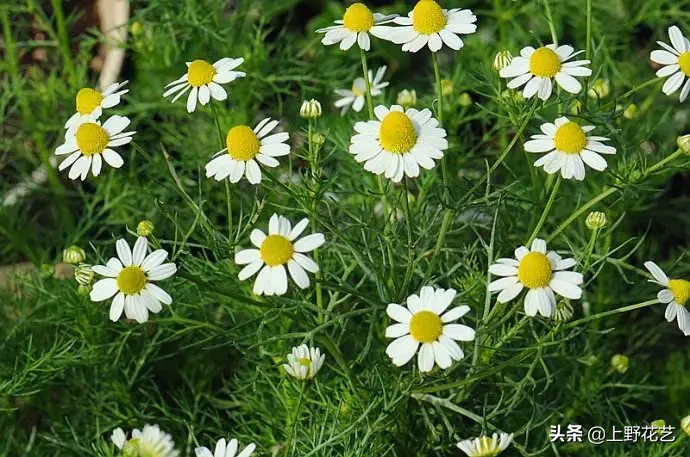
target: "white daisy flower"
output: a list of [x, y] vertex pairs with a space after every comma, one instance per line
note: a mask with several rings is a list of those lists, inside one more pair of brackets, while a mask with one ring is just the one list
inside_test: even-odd
[[370, 49], [370, 33], [377, 37], [383, 38], [382, 33], [385, 29], [381, 25], [390, 22], [397, 15], [385, 15], [378, 13], [373, 13], [367, 6], [362, 3], [354, 3], [346, 9], [343, 19], [334, 21], [336, 25], [316, 30], [317, 33], [325, 33], [321, 43], [327, 46], [338, 43], [341, 50], [349, 50], [356, 42], [362, 50], [367, 51]]
[[447, 149], [446, 131], [439, 127], [439, 121], [432, 117], [432, 113], [429, 109], [417, 110], [411, 107], [405, 111], [398, 105], [394, 105], [389, 109], [380, 104], [374, 109], [377, 120], [358, 122], [353, 126], [356, 133], [352, 138], [349, 150], [357, 162], [365, 162], [364, 169], [378, 175], [383, 174], [394, 182], [400, 182], [404, 175], [417, 178], [421, 167], [425, 169], [434, 169], [435, 161], [443, 158], [443, 150]]
[[453, 289], [447, 290], [426, 286], [421, 288], [420, 295], [413, 294], [407, 298], [406, 307], [396, 304], [389, 304], [386, 311], [389, 316], [397, 322], [386, 329], [386, 337], [396, 339], [386, 347], [386, 354], [391, 358], [394, 365], [402, 366], [409, 362], [418, 350], [418, 365], [420, 372], [431, 372], [435, 362], [442, 370], [450, 367], [453, 360], [461, 360], [465, 355], [456, 341], [472, 341], [476, 335], [474, 329], [464, 325], [451, 323], [466, 314], [471, 309], [466, 305], [455, 307], [446, 312], [457, 292]]
[[323, 364], [325, 359], [325, 354], [320, 354], [320, 348], [308, 347], [305, 343], [297, 347], [293, 347], [291, 353], [287, 355], [288, 363], [282, 366], [290, 376], [303, 380], [310, 379], [316, 376]]
[[131, 143], [135, 131], [123, 132], [130, 124], [130, 119], [124, 116], [114, 115], [101, 125], [100, 121], [91, 120], [87, 117], [78, 119], [65, 133], [65, 142], [55, 150], [55, 156], [70, 154], [60, 164], [58, 168], [61, 171], [71, 166], [68, 176], [71, 180], [75, 180], [80, 177], [83, 182], [91, 171], [94, 176], [99, 176], [102, 168], [103, 160], [109, 165], [115, 168], [120, 168], [124, 163], [123, 159], [113, 148]]
[[557, 46], [552, 44], [535, 49], [529, 46], [522, 49], [519, 56], [513, 58], [510, 65], [500, 70], [499, 75], [504, 78], [512, 78], [507, 85], [511, 90], [525, 85], [523, 92], [524, 98], [532, 98], [535, 94], [542, 100], [546, 100], [551, 96], [553, 89], [551, 78], [556, 80], [559, 86], [569, 93], [576, 94], [582, 90], [582, 85], [575, 77], [586, 77], [592, 75], [592, 70], [584, 66], [591, 63], [587, 60], [567, 61], [584, 51], [574, 52], [574, 48], [568, 45]]
[[526, 151], [534, 153], [548, 153], [537, 160], [534, 165], [542, 168], [550, 175], [560, 170], [563, 179], [575, 179], [579, 181], [583, 180], [585, 176], [585, 164], [598, 171], [604, 171], [607, 167], [607, 161], [599, 154], [616, 154], [616, 148], [602, 144], [602, 141], [609, 141], [609, 138], [598, 136], [590, 136], [586, 134], [594, 130], [595, 126], [581, 126], [565, 117], [556, 118], [555, 123], [544, 123], [541, 127], [542, 134], [533, 135], [530, 140], [525, 143], [524, 147]]
[[275, 157], [283, 156], [290, 153], [290, 145], [285, 143], [289, 138], [288, 133], [282, 132], [269, 135], [278, 125], [279, 121], [267, 118], [259, 122], [254, 129], [246, 125], [237, 125], [229, 130], [226, 139], [226, 148], [216, 153], [213, 158], [206, 166], [206, 177], [213, 177], [217, 182], [229, 177], [231, 183], [238, 183], [245, 174], [250, 184], [260, 184], [262, 177], [261, 171], [257, 161], [268, 167], [276, 167], [280, 164]]
[[171, 435], [160, 430], [159, 425], [150, 425], [148, 424], [143, 427], [143, 432], [138, 429], [134, 429], [131, 434], [131, 439], [127, 440], [125, 432], [120, 428], [115, 429], [111, 435], [111, 439], [115, 446], [122, 451], [123, 455], [128, 455], [152, 457], [177, 457], [181, 454], [174, 447], [175, 445]]
[[91, 301], [98, 302], [106, 300], [114, 296], [110, 309], [109, 316], [111, 320], [115, 322], [121, 317], [123, 310], [128, 319], [133, 319], [140, 323], [147, 322], [150, 312], [157, 313], [162, 309], [161, 303], [169, 305], [173, 302], [171, 296], [152, 282], [168, 279], [176, 273], [178, 267], [173, 263], [164, 263], [169, 253], [163, 249], [158, 249], [147, 255], [148, 242], [146, 237], [138, 237], [132, 250], [124, 239], [120, 239], [116, 243], [117, 258], [111, 257], [105, 265], [93, 265], [93, 271], [100, 275], [105, 277], [94, 284], [90, 294]]
[[244, 62], [243, 58], [226, 58], [219, 60], [212, 65], [206, 61], [199, 59], [186, 63], [188, 69], [186, 74], [165, 86], [166, 90], [162, 96], [166, 97], [176, 94], [172, 101], [172, 104], [191, 88], [187, 100], [187, 112], [192, 113], [196, 108], [197, 100], [203, 105], [207, 105], [212, 98], [219, 101], [227, 100], [227, 91], [220, 85], [231, 82], [246, 75], [244, 72], [233, 70]]
[[392, 21], [402, 27], [387, 27], [384, 31], [386, 38], [397, 44], [402, 44], [402, 51], [416, 52], [426, 46], [433, 52], [439, 51], [444, 44], [454, 50], [460, 50], [464, 45], [463, 40], [457, 35], [474, 33], [477, 29], [476, 23], [477, 17], [468, 9], [453, 8], [449, 10], [443, 9], [435, 0], [420, 0], [416, 5], [413, 10], [408, 13], [408, 17], [397, 17]]
[[253, 287], [253, 292], [258, 295], [282, 295], [286, 293], [288, 285], [286, 270], [286, 266], [294, 282], [302, 289], [309, 287], [310, 281], [305, 271], [316, 273], [320, 270], [318, 265], [309, 257], [304, 254], [320, 247], [326, 241], [323, 233], [314, 233], [298, 239], [309, 223], [308, 219], [303, 219], [293, 227], [287, 218], [273, 214], [269, 221], [269, 232], [268, 236], [259, 229], [254, 229], [250, 235], [250, 240], [257, 249], [247, 249], [236, 252], [235, 261], [238, 265], [246, 265], [239, 273], [239, 279], [244, 280], [259, 272]]
[[114, 83], [110, 85], [102, 92], [97, 89], [89, 88], [83, 88], [78, 91], [76, 98], [76, 108], [77, 112], [69, 118], [64, 127], [67, 129], [82, 121], [88, 120], [95, 121], [101, 116], [103, 109], [111, 108], [118, 105], [121, 100], [121, 96], [127, 93], [128, 89], [121, 90], [129, 81], [124, 81], [120, 83]]
[[579, 285], [583, 283], [583, 275], [579, 273], [565, 270], [576, 265], [575, 259], [571, 258], [563, 259], [554, 251], [547, 252], [547, 246], [544, 240], [537, 238], [532, 242], [531, 249], [521, 245], [515, 251], [515, 259], [502, 258], [488, 268], [490, 273], [502, 277], [489, 284], [489, 292], [500, 292], [497, 299], [500, 303], [506, 303], [514, 299], [525, 287], [529, 289], [525, 297], [524, 303], [525, 313], [530, 316], [534, 316], [539, 313], [546, 317], [550, 317], [554, 314], [556, 307], [556, 300], [554, 292], [565, 298], [572, 299], [581, 299], [582, 291]]
[[491, 437], [482, 435], [482, 436], [476, 438], [464, 440], [457, 443], [457, 447], [463, 451], [468, 457], [496, 457], [508, 447], [512, 441], [514, 435], [502, 432], [499, 434], [493, 433]]
[[667, 29], [672, 46], [660, 41], [656, 42], [665, 50], [656, 50], [652, 51], [650, 57], [653, 62], [664, 66], [655, 73], [659, 77], [669, 77], [663, 86], [662, 91], [667, 95], [671, 95], [681, 88], [680, 102], [684, 102], [690, 93], [690, 40], [684, 36], [680, 29], [676, 25]]
[[665, 315], [667, 321], [671, 322], [676, 319], [679, 327], [685, 336], [690, 336], [690, 312], [685, 308], [690, 298], [690, 281], [682, 279], [669, 279], [660, 267], [652, 261], [648, 261], [643, 264], [655, 279], [649, 281], [664, 287], [657, 295], [658, 300], [662, 303], [667, 304]]
[[[232, 439], [228, 441], [223, 438], [218, 440], [215, 447], [215, 451], [213, 453], [206, 447], [197, 447], [195, 450], [196, 457], [235, 457], [238, 449], [238, 439]], [[248, 457], [252, 455], [256, 447], [255, 443], [251, 443], [244, 448], [236, 457]]]
[[[337, 108], [341, 108], [341, 115], [345, 115], [351, 106], [355, 112], [360, 112], [364, 106], [365, 102], [366, 88], [366, 83], [363, 77], [357, 77], [354, 82], [351, 90], [343, 89], [336, 89], [335, 93], [342, 97], [334, 103]], [[372, 77], [372, 70], [368, 72], [372, 97], [382, 94], [382, 89], [388, 86], [390, 82], [381, 82], [386, 71], [387, 67], [383, 66], [377, 70], [375, 77]]]

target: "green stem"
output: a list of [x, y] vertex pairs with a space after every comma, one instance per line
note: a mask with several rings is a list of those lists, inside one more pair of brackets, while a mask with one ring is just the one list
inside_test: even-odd
[[[314, 120], [309, 118], [308, 125], [308, 140], [307, 138], [309, 160], [313, 184], [312, 207], [312, 214], [311, 223], [312, 231], [316, 233], [316, 225], [318, 206], [318, 198], [320, 182], [320, 175], [318, 161], [318, 146], [313, 144], [313, 128]], [[321, 271], [319, 270], [315, 275], [316, 280], [315, 291], [317, 308], [319, 309], [319, 322], [324, 322], [325, 316], [323, 312], [323, 294], [321, 280]], [[319, 249], [313, 251], [314, 260], [318, 264], [320, 263], [319, 254]]]
[[596, 228], [592, 230], [592, 231], [588, 245], [586, 255], [583, 262], [583, 266], [582, 271], [587, 271], [590, 263], [591, 257], [594, 251], [596, 241], [600, 231], [600, 229]]
[[[232, 194], [229, 182], [227, 178], [224, 182], [228, 219], [228, 240], [231, 245], [233, 244], [233, 222], [232, 199]], [[218, 113], [215, 104], [211, 103], [211, 106], [214, 117], [220, 148], [222, 149], [226, 146], [224, 143], [222, 130]]]
[[56, 30], [59, 41], [60, 49], [66, 70], [70, 77], [72, 86], [76, 88], [78, 83], [77, 76], [73, 60], [72, 61], [71, 50], [69, 44], [69, 33], [65, 21], [62, 0], [51, 0], [52, 7], [55, 15], [56, 25]]
[[[439, 127], [443, 128], [443, 114], [444, 108], [442, 88], [442, 83], [439, 66], [437, 53], [433, 52], [432, 55], [432, 63], [434, 72], [437, 97], [437, 118], [439, 123]], [[448, 191], [449, 181], [446, 160], [446, 155], [444, 155], [441, 160], [442, 177], [445, 191]]]
[[569, 323], [567, 327], [572, 327], [594, 320], [613, 315], [644, 308], [659, 303], [659, 300], [657, 298], [631, 305], [626, 306], [603, 312], [588, 316]]
[[295, 432], [299, 417], [299, 415], [303, 400], [304, 392], [306, 388], [307, 381], [302, 379], [301, 383], [300, 392], [294, 418], [287, 441], [288, 449], [288, 454], [293, 456], [293, 449], [295, 444], [294, 439]]
[[408, 260], [404, 278], [403, 285], [400, 291], [403, 295], [402, 299], [407, 293], [407, 287], [411, 279], [414, 262], [413, 241], [413, 230], [412, 226], [413, 222], [409, 201], [407, 177], [404, 177], [402, 189], [404, 194], [403, 197], [405, 207], [406, 223], [407, 228]]
[[549, 3], [549, 0], [544, 0], [545, 10], [553, 43], [556, 46], [558, 46], [558, 40], [551, 11]]
[[365, 51], [360, 48], [361, 63], [362, 67], [363, 76], [365, 83], [365, 93], [368, 109], [369, 119], [372, 120], [374, 119], [374, 108], [373, 101], [371, 93], [371, 82], [369, 79], [369, 74], [366, 57]]
[[554, 202], [558, 191], [562, 182], [562, 178], [559, 174], [552, 188], [550, 196], [547, 202], [539, 220], [526, 244], [528, 247], [532, 242], [536, 237], [543, 226]]
[[592, 0], [587, 0], [586, 5], [586, 13], [587, 17], [586, 24], [586, 59], [591, 61], [591, 51], [592, 29]]
[[683, 150], [678, 149], [675, 152], [661, 160], [651, 167], [646, 170], [643, 176], [643, 179], [662, 168], [667, 164], [683, 154]]
[[583, 213], [601, 201], [605, 199], [619, 190], [618, 188], [613, 187], [605, 190], [601, 193], [587, 202], [570, 215], [567, 219], [556, 228], [556, 230], [549, 235], [546, 240], [548, 243], [552, 240], [566, 228], [575, 220], [580, 217]]

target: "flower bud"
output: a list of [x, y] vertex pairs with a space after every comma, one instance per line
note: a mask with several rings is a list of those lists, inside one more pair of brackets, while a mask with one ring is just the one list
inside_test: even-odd
[[685, 134], [687, 135], [679, 136], [677, 139], [677, 144], [679, 149], [683, 152], [687, 154], [690, 154], [690, 134]]
[[54, 276], [55, 274], [55, 266], [50, 264], [41, 264], [39, 270], [39, 276], [44, 279], [46, 279]]
[[81, 264], [74, 270], [74, 278], [77, 282], [79, 284], [83, 286], [89, 286], [92, 282], [94, 278], [95, 274], [93, 270], [91, 265], [87, 264]]
[[633, 103], [626, 107], [623, 113], [623, 117], [628, 120], [632, 120], [638, 117], [639, 111], [639, 109], [637, 105]]
[[417, 101], [416, 90], [409, 90], [405, 89], [397, 94], [397, 104], [401, 105], [403, 108], [407, 109], [416, 105]]
[[607, 223], [607, 218], [604, 212], [590, 212], [586, 218], [585, 224], [589, 230], [598, 230], [606, 227]]
[[79, 285], [77, 289], [77, 294], [80, 296], [86, 296], [90, 294], [91, 290], [91, 286], [89, 285]]
[[314, 99], [303, 101], [302, 105], [300, 109], [300, 116], [304, 118], [311, 119], [315, 119], [321, 116], [322, 112], [322, 108], [320, 102]]
[[496, 71], [499, 71], [511, 64], [513, 57], [510, 51], [501, 51], [496, 54], [493, 62], [493, 66]]
[[153, 232], [155, 227], [153, 223], [149, 220], [142, 220], [142, 221], [138, 223], [136, 231], [138, 236], [142, 237], [146, 237], [150, 236]]
[[313, 132], [311, 135], [310, 140], [313, 146], [319, 147], [322, 146], [325, 142], [326, 137], [321, 133], [319, 132]]
[[658, 419], [651, 422], [650, 425], [653, 429], [655, 429], [656, 433], [660, 435], [662, 432], [662, 428], [666, 427], [666, 423], [664, 419]]
[[615, 354], [611, 360], [611, 367], [622, 374], [628, 371], [629, 365], [629, 359], [626, 355], [620, 354]]
[[130, 27], [130, 31], [133, 36], [137, 36], [141, 34], [144, 30], [144, 27], [140, 22], [136, 21], [132, 23]]
[[569, 110], [572, 115], [579, 115], [582, 111], [583, 107], [583, 103], [579, 100], [575, 99], [577, 100], [574, 100]]
[[460, 96], [458, 100], [459, 105], [463, 107], [467, 107], [471, 106], [473, 101], [471, 95], [467, 92], [463, 92]]
[[570, 320], [573, 316], [574, 312], [573, 307], [567, 299], [563, 299], [557, 303], [555, 312], [553, 316], [553, 320], [560, 322], [566, 322]]
[[680, 424], [681, 428], [686, 434], [690, 436], [690, 415], [688, 415], [681, 420]]
[[597, 79], [589, 90], [587, 94], [589, 98], [596, 99], [601, 99], [607, 97], [610, 93], [610, 88], [608, 80], [602, 79]]
[[453, 94], [454, 90], [454, 85], [452, 81], [447, 79], [442, 79], [441, 82], [441, 91], [443, 96], [448, 96]]
[[73, 245], [63, 251], [63, 262], [71, 264], [78, 264], [84, 261], [86, 257], [86, 254], [84, 250], [77, 246]]

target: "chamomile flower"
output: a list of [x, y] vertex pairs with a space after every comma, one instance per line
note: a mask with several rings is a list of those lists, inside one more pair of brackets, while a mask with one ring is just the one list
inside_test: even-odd
[[482, 436], [476, 438], [464, 440], [457, 443], [457, 447], [463, 451], [468, 457], [496, 457], [508, 447], [512, 443], [513, 434], [509, 434], [502, 432], [499, 434], [493, 433], [491, 437], [482, 435]]
[[163, 249], [158, 249], [147, 255], [148, 242], [146, 237], [138, 237], [132, 250], [124, 239], [120, 239], [116, 243], [117, 258], [113, 257], [109, 259], [105, 265], [93, 265], [93, 271], [100, 275], [105, 277], [94, 284], [90, 295], [91, 301], [98, 302], [106, 300], [114, 296], [110, 309], [109, 316], [114, 323], [121, 317], [123, 310], [128, 319], [133, 319], [140, 323], [147, 322], [150, 312], [157, 313], [162, 309], [161, 303], [169, 305], [173, 302], [171, 296], [153, 282], [169, 278], [176, 273], [178, 267], [173, 263], [164, 263], [168, 255], [167, 251]]
[[325, 354], [321, 354], [320, 348], [308, 347], [305, 343], [297, 347], [293, 347], [291, 353], [287, 355], [288, 364], [283, 364], [284, 370], [292, 377], [302, 380], [310, 379], [316, 376], [323, 364], [325, 359]]
[[546, 123], [541, 126], [542, 134], [533, 135], [531, 140], [527, 141], [524, 146], [526, 151], [534, 153], [548, 153], [537, 160], [534, 165], [542, 168], [550, 175], [560, 170], [561, 176], [565, 179], [583, 180], [585, 176], [585, 164], [597, 171], [604, 171], [607, 167], [607, 162], [600, 154], [612, 155], [616, 153], [616, 149], [612, 146], [604, 145], [601, 141], [610, 141], [606, 137], [586, 135], [596, 127], [592, 126], [581, 126], [565, 117], [556, 118], [555, 123]]
[[238, 457], [250, 457], [257, 446], [253, 443], [249, 444], [241, 451], [237, 454], [239, 444], [237, 439], [232, 439], [228, 441], [224, 437], [217, 441], [213, 454], [207, 447], [199, 447], [195, 448], [195, 453], [196, 457], [235, 457], [236, 453]]
[[253, 129], [246, 125], [237, 125], [229, 130], [226, 139], [226, 148], [216, 153], [213, 158], [206, 166], [206, 177], [213, 177], [217, 182], [227, 178], [233, 183], [239, 182], [242, 177], [246, 175], [248, 181], [252, 184], [260, 184], [262, 177], [261, 171], [257, 161], [268, 167], [276, 167], [280, 164], [276, 158], [290, 153], [290, 145], [285, 143], [289, 138], [288, 133], [281, 132], [268, 135], [278, 126], [279, 121], [266, 118], [257, 124]]
[[131, 432], [131, 437], [128, 441], [124, 431], [120, 428], [115, 429], [110, 438], [117, 448], [121, 450], [123, 455], [127, 456], [166, 457], [177, 457], [181, 454], [175, 448], [174, 442], [170, 434], [161, 431], [158, 425], [148, 425], [143, 426], [143, 430], [135, 429]]
[[355, 123], [354, 129], [356, 133], [352, 138], [349, 150], [357, 162], [365, 162], [364, 169], [378, 175], [383, 174], [394, 182], [400, 182], [404, 176], [417, 177], [421, 168], [428, 169], [434, 168], [435, 162], [443, 157], [443, 150], [447, 149], [446, 131], [441, 128], [429, 109], [417, 110], [411, 107], [405, 111], [398, 105], [394, 105], [389, 109], [382, 105], [375, 107], [376, 120]]
[[[365, 105], [366, 83], [364, 77], [357, 77], [354, 82], [351, 90], [345, 89], [336, 89], [335, 93], [342, 97], [334, 103], [337, 108], [341, 108], [341, 115], [346, 114], [350, 107], [356, 112], [360, 112]], [[382, 80], [387, 68], [386, 65], [378, 69], [374, 78], [371, 69], [368, 73], [370, 84], [371, 93], [372, 97], [382, 94], [382, 89], [388, 86], [390, 82], [383, 82]]]
[[658, 300], [662, 303], [667, 304], [665, 315], [666, 321], [671, 322], [676, 319], [679, 327], [685, 336], [690, 336], [690, 313], [686, 307], [690, 299], [690, 281], [682, 279], [669, 279], [660, 267], [652, 261], [648, 261], [643, 264], [651, 274], [653, 278], [652, 282], [664, 287], [657, 295]]
[[444, 9], [434, 0], [419, 0], [413, 10], [408, 13], [408, 17], [397, 17], [392, 21], [401, 27], [387, 27], [384, 33], [389, 40], [397, 44], [402, 44], [402, 51], [416, 52], [427, 46], [433, 52], [439, 51], [444, 44], [454, 50], [460, 50], [464, 45], [463, 40], [457, 35], [470, 34], [476, 32], [477, 28], [476, 24], [477, 18], [470, 9], [461, 9], [457, 8], [448, 10]]
[[349, 50], [356, 42], [361, 50], [368, 51], [370, 48], [370, 44], [371, 40], [369, 34], [382, 38], [382, 32], [385, 30], [382, 25], [390, 22], [397, 15], [385, 15], [378, 13], [373, 13], [365, 4], [357, 2], [347, 8], [342, 20], [335, 20], [336, 25], [316, 30], [317, 33], [325, 33], [321, 43], [327, 46], [339, 43], [340, 50]]
[[671, 46], [661, 41], [656, 42], [664, 49], [652, 51], [650, 57], [653, 62], [664, 66], [655, 73], [659, 77], [669, 77], [663, 86], [662, 91], [667, 95], [671, 95], [680, 89], [680, 102], [684, 102], [690, 93], [690, 40], [684, 36], [680, 29], [676, 26], [673, 26], [668, 29], [668, 34], [671, 42]]
[[129, 81], [124, 81], [120, 83], [114, 83], [108, 86], [102, 92], [97, 89], [89, 88], [83, 88], [78, 91], [76, 98], [76, 113], [69, 118], [64, 127], [67, 129], [84, 120], [88, 120], [95, 121], [101, 116], [103, 109], [111, 108], [118, 105], [121, 100], [121, 96], [127, 93], [128, 89], [121, 90]]
[[247, 249], [236, 252], [235, 261], [238, 265], [246, 265], [239, 273], [239, 279], [244, 280], [259, 272], [253, 287], [254, 293], [258, 295], [282, 295], [286, 293], [288, 286], [286, 268], [296, 285], [303, 289], [309, 287], [310, 281], [305, 271], [316, 273], [320, 270], [318, 265], [309, 257], [304, 254], [320, 247], [325, 241], [324, 234], [316, 233], [298, 239], [309, 223], [308, 219], [303, 219], [293, 227], [287, 218], [273, 214], [269, 221], [269, 235], [258, 229], [254, 229], [250, 235], [250, 240], [257, 249]]
[[470, 308], [464, 304], [446, 311], [457, 294], [454, 289], [443, 289], [426, 286], [421, 288], [420, 295], [413, 294], [407, 298], [406, 307], [396, 304], [388, 304], [387, 313], [396, 322], [386, 329], [386, 337], [396, 339], [386, 347], [386, 353], [396, 366], [402, 366], [409, 362], [418, 350], [418, 367], [421, 372], [430, 372], [435, 364], [444, 369], [450, 367], [453, 360], [461, 360], [465, 355], [456, 341], [472, 341], [476, 335], [474, 329], [465, 325], [452, 323], [469, 312]]
[[582, 274], [566, 270], [576, 265], [576, 261], [571, 258], [563, 259], [554, 251], [547, 251], [547, 246], [544, 240], [537, 238], [532, 242], [531, 249], [521, 245], [515, 251], [515, 259], [501, 258], [494, 264], [489, 267], [489, 273], [502, 277], [489, 284], [489, 292], [500, 292], [497, 299], [500, 303], [506, 303], [514, 299], [525, 288], [529, 289], [525, 297], [524, 306], [527, 315], [534, 316], [539, 313], [546, 317], [551, 317], [556, 309], [556, 300], [554, 292], [565, 298], [572, 299], [581, 299], [582, 292], [580, 285], [583, 281]]
[[502, 78], [512, 78], [507, 85], [511, 90], [525, 85], [523, 92], [524, 98], [530, 98], [536, 95], [542, 100], [547, 100], [553, 92], [552, 78], [556, 80], [559, 86], [569, 93], [576, 94], [582, 90], [582, 84], [574, 77], [586, 77], [591, 75], [591, 69], [584, 67], [591, 62], [587, 60], [568, 61], [584, 51], [574, 52], [574, 48], [568, 45], [557, 46], [550, 44], [536, 49], [529, 46], [522, 49], [519, 56], [513, 58], [510, 65], [501, 69], [499, 73]]
[[61, 171], [71, 166], [68, 176], [73, 180], [80, 178], [83, 182], [91, 171], [94, 176], [99, 176], [104, 161], [109, 165], [115, 168], [120, 168], [124, 163], [123, 159], [113, 148], [131, 143], [135, 131], [124, 131], [130, 124], [130, 119], [124, 116], [114, 115], [101, 125], [100, 121], [81, 118], [68, 129], [65, 136], [65, 142], [56, 149], [55, 154], [59, 156], [69, 154], [60, 164], [58, 168]]
[[225, 57], [212, 64], [204, 60], [198, 59], [187, 63], [187, 73], [165, 86], [166, 90], [162, 96], [166, 97], [176, 94], [172, 100], [172, 104], [191, 89], [187, 98], [187, 110], [190, 114], [195, 111], [198, 100], [201, 105], [207, 105], [212, 98], [219, 101], [227, 100], [227, 91], [220, 85], [231, 82], [246, 75], [244, 72], [233, 70], [244, 62], [244, 58], [231, 58]]

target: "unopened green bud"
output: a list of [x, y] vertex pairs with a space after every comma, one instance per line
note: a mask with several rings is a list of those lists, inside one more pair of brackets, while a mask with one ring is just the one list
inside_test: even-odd
[[415, 106], [417, 102], [416, 90], [409, 90], [405, 89], [397, 94], [397, 104], [401, 105], [406, 109]]
[[679, 136], [677, 139], [677, 144], [679, 149], [683, 152], [687, 154], [690, 154], [690, 134], [685, 134], [687, 135]]
[[573, 307], [567, 299], [563, 299], [557, 303], [555, 312], [553, 316], [553, 319], [558, 322], [566, 322], [572, 319], [574, 312]]
[[590, 212], [586, 218], [585, 222], [588, 229], [593, 230], [599, 230], [607, 226], [607, 218], [605, 213], [601, 212]]
[[315, 119], [320, 117], [322, 113], [322, 108], [320, 102], [315, 99], [303, 101], [302, 105], [300, 109], [300, 116], [304, 118], [311, 119]]
[[82, 286], [89, 286], [92, 282], [94, 278], [95, 274], [93, 270], [91, 265], [87, 264], [81, 264], [74, 270], [74, 277], [78, 284]]
[[620, 354], [615, 354], [611, 360], [611, 367], [621, 374], [627, 372], [629, 365], [629, 359], [626, 355]]
[[326, 137], [321, 133], [317, 132], [313, 132], [310, 139], [312, 144], [318, 147], [322, 146], [325, 142]]
[[91, 286], [89, 285], [79, 285], [77, 289], [77, 294], [81, 296], [86, 296], [90, 294], [91, 290]]
[[86, 257], [86, 254], [84, 250], [77, 246], [73, 245], [63, 251], [63, 262], [71, 264], [78, 264], [84, 261]]
[[681, 420], [680, 424], [681, 428], [686, 434], [690, 436], [690, 415], [688, 415]]
[[442, 79], [441, 82], [441, 91], [443, 96], [448, 96], [453, 94], [454, 90], [454, 85], [452, 81], [447, 79]]
[[579, 100], [574, 100], [569, 110], [571, 114], [575, 115], [579, 115], [582, 111], [583, 107], [583, 103]]
[[664, 419], [658, 419], [651, 422], [650, 425], [655, 429], [656, 433], [660, 435], [662, 433], [662, 429], [666, 426], [666, 423]]
[[140, 22], [136, 21], [131, 24], [130, 29], [131, 32], [133, 36], [136, 36], [142, 33], [144, 29], [144, 27]]
[[496, 54], [493, 62], [493, 66], [496, 71], [499, 71], [505, 68], [511, 64], [513, 57], [510, 51], [501, 51]]
[[459, 105], [463, 107], [467, 107], [471, 106], [473, 101], [471, 95], [467, 92], [463, 92], [460, 96], [458, 100]]
[[150, 236], [153, 232], [155, 227], [153, 223], [149, 220], [142, 220], [142, 221], [138, 223], [136, 231], [137, 231], [137, 235], [141, 237], [146, 237]]
[[634, 104], [630, 104], [627, 108], [626, 107], [623, 113], [623, 117], [628, 120], [632, 120], [638, 117], [639, 111], [639, 109], [637, 105], [633, 103]]
[[39, 274], [41, 278], [46, 279], [54, 276], [55, 272], [55, 266], [50, 264], [41, 264], [39, 271]]
[[587, 93], [589, 98], [596, 99], [601, 99], [607, 97], [610, 93], [610, 88], [608, 80], [602, 79], [597, 79]]

